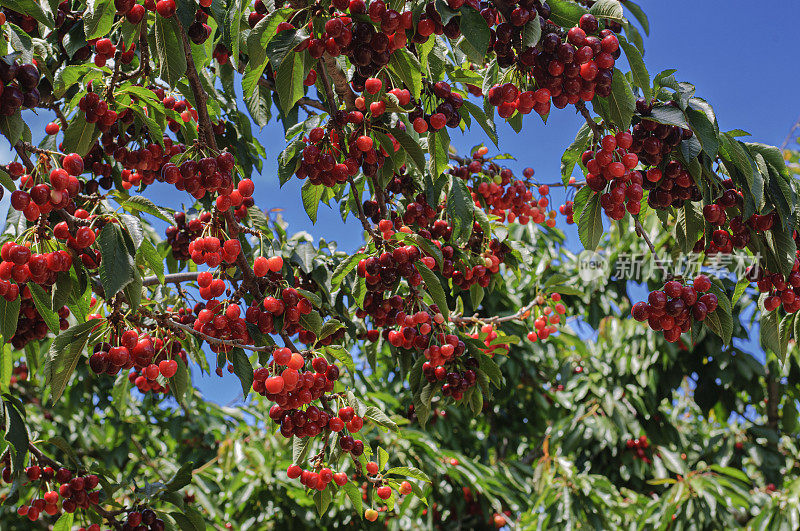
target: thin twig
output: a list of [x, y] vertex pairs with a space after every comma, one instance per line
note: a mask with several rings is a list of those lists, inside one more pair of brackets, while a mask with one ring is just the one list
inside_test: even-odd
[[598, 124], [594, 120], [585, 104], [582, 100], [580, 100], [574, 105], [578, 111], [584, 118], [587, 124], [591, 128], [593, 135], [593, 142], [597, 144], [602, 136], [602, 130]]

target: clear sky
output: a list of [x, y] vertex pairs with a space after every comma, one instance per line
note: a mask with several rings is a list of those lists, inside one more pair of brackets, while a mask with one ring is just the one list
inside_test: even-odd
[[[797, 90], [800, 78], [794, 59], [797, 48], [797, 24], [800, 19], [800, 2], [784, 0], [757, 3], [743, 0], [714, 1], [710, 0], [641, 0], [640, 4], [650, 17], [650, 36], [645, 38], [645, 59], [651, 78], [664, 69], [677, 68], [676, 79], [697, 85], [697, 95], [706, 99], [713, 105], [722, 130], [741, 129], [752, 133], [752, 140], [780, 145], [800, 113]], [[351, 219], [348, 224], [343, 224], [337, 211], [321, 206], [317, 223], [313, 226], [302, 208], [299, 195], [300, 182], [294, 178], [281, 189], [276, 175], [277, 157], [284, 145], [283, 132], [279, 124], [271, 124], [258, 135], [267, 152], [263, 173], [255, 178], [257, 205], [264, 209], [281, 208], [290, 232], [306, 230], [316, 238], [339, 241], [341, 249], [354, 249], [361, 244], [360, 226]], [[518, 160], [502, 161], [518, 173], [526, 166], [534, 167], [539, 182], [559, 182], [560, 157], [565, 147], [569, 145], [581, 123], [581, 118], [568, 108], [562, 110], [554, 109], [546, 125], [535, 115], [525, 116], [523, 132], [519, 135], [503, 123], [498, 122], [501, 151], [517, 156]], [[237, 397], [238, 383], [233, 375], [226, 375], [222, 381], [217, 376], [201, 378], [195, 373], [195, 382], [208, 398], [224, 403]], [[477, 126], [463, 136], [451, 133], [455, 147], [462, 153], [479, 142], [491, 142]], [[41, 131], [52, 116], [30, 116], [29, 124], [34, 131]], [[0, 156], [3, 161], [9, 160], [9, 144], [3, 140], [0, 144]], [[167, 200], [174, 206], [187, 199], [176, 193]], [[580, 248], [574, 229], [568, 231], [574, 248]], [[9, 193], [0, 202], [0, 214], [6, 211]], [[556, 193], [553, 200], [560, 201], [564, 198]]]

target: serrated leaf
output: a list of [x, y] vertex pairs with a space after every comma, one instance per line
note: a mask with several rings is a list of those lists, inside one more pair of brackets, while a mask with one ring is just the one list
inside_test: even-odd
[[173, 476], [163, 487], [169, 492], [174, 492], [190, 484], [192, 480], [193, 462], [188, 462], [183, 465], [177, 470]]
[[474, 218], [474, 205], [471, 194], [465, 181], [459, 177], [452, 175], [450, 180], [451, 184], [447, 199], [446, 207], [446, 211], [452, 227], [452, 233], [451, 238], [456, 241], [461, 240], [466, 240], [471, 235]]
[[588, 11], [598, 18], [612, 20], [616, 22], [621, 23], [625, 21], [622, 6], [618, 0], [597, 0]]
[[134, 280], [135, 275], [134, 262], [133, 258], [130, 254], [121, 229], [116, 223], [107, 223], [100, 232], [96, 240], [103, 257], [99, 269], [99, 274], [105, 297], [110, 298]]
[[90, 332], [101, 323], [95, 320], [91, 320], [71, 327], [57, 336], [53, 341], [46, 356], [44, 368], [45, 384], [51, 386], [51, 399], [54, 403], [60, 398], [70, 377], [74, 371], [83, 350], [88, 341]]
[[389, 69], [397, 75], [405, 85], [415, 99], [420, 97], [422, 90], [422, 76], [421, 67], [417, 58], [407, 50], [404, 47], [390, 54]]
[[420, 261], [417, 261], [415, 265], [418, 271], [424, 280], [427, 290], [433, 301], [438, 307], [447, 322], [449, 318], [449, 310], [445, 294], [442, 283], [436, 275]]
[[78, 113], [73, 119], [64, 133], [64, 136], [62, 149], [67, 153], [76, 153], [82, 156], [86, 155], [96, 139], [100, 135], [94, 123], [87, 123], [83, 113]]
[[320, 184], [312, 184], [311, 181], [306, 181], [301, 189], [301, 196], [304, 208], [312, 223], [316, 223], [319, 205], [325, 191], [326, 187]]
[[364, 418], [372, 421], [380, 425], [393, 431], [397, 431], [399, 429], [397, 424], [387, 416], [385, 412], [378, 408], [373, 406], [368, 406], [365, 413]]
[[586, 250], [595, 250], [604, 232], [602, 220], [602, 208], [600, 204], [600, 194], [592, 194], [581, 211], [580, 217], [577, 221], [578, 225], [578, 231], [581, 242]]
[[87, 40], [100, 38], [108, 34], [113, 25], [116, 8], [113, 0], [87, 0], [87, 8], [83, 15], [84, 27], [84, 31]]
[[60, 331], [59, 324], [59, 316], [51, 309], [51, 297], [40, 285], [30, 282], [28, 286], [37, 311], [53, 334], [58, 335]]
[[20, 411], [14, 401], [7, 400], [2, 403], [4, 410], [4, 438], [10, 445], [13, 450], [13, 457], [11, 460], [11, 470], [12, 476], [16, 476], [22, 470], [28, 450], [29, 440], [29, 436], [27, 426], [24, 421], [24, 410]]
[[619, 43], [625, 53], [627, 59], [630, 66], [634, 84], [642, 89], [643, 96], [649, 101], [652, 97], [650, 77], [645, 64], [643, 60], [642, 55], [638, 48], [629, 43], [624, 39], [620, 38]]
[[352, 373], [355, 371], [355, 364], [351, 353], [344, 347], [337, 345], [329, 345], [325, 347], [325, 351], [334, 358]]
[[362, 494], [360, 490], [352, 481], [349, 481], [340, 487], [347, 495], [353, 505], [354, 512], [359, 515], [359, 517], [363, 519], [363, 505]]
[[416, 168], [421, 172], [425, 172], [425, 157], [421, 147], [418, 145], [420, 144], [405, 132], [397, 128], [395, 128], [390, 131], [402, 148], [406, 153]]
[[1, 333], [5, 342], [9, 342], [16, 332], [21, 303], [21, 298], [18, 296], [15, 300], [11, 301], [6, 300], [4, 297], [0, 297], [0, 332]]
[[187, 63], [182, 41], [181, 40], [173, 18], [166, 18], [159, 16], [155, 16], [155, 34], [156, 54], [159, 60], [159, 76], [171, 86], [176, 86], [180, 80], [185, 75], [187, 68]]
[[244, 398], [246, 399], [252, 387], [254, 376], [254, 371], [249, 359], [242, 348], [233, 348], [228, 354], [228, 358], [233, 366], [234, 372], [240, 381]]

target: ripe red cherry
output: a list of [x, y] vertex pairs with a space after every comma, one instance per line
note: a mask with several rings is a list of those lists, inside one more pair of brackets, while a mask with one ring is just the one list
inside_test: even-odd
[[169, 378], [173, 377], [176, 373], [178, 368], [178, 364], [176, 360], [163, 360], [158, 364], [159, 371], [164, 378]]
[[430, 118], [430, 124], [433, 129], [437, 130], [441, 129], [445, 126], [447, 121], [443, 113], [434, 113]]
[[377, 493], [378, 497], [384, 500], [385, 500], [391, 497], [392, 493], [391, 487], [390, 487], [386, 485], [382, 486], [377, 489]]
[[355, 412], [353, 408], [349, 406], [345, 406], [347, 407], [340, 408], [338, 414], [340, 419], [344, 421], [344, 422], [348, 422], [352, 420], [355, 414]]
[[258, 256], [254, 261], [253, 270], [254, 274], [258, 277], [263, 277], [268, 273], [269, 269], [269, 264], [267, 258], [262, 256]]
[[382, 87], [382, 81], [377, 78], [368, 78], [365, 83], [365, 91], [368, 93], [373, 95], [378, 93]]
[[279, 256], [275, 256], [268, 259], [268, 264], [270, 271], [275, 272], [280, 272], [283, 267], [283, 258]]
[[287, 472], [287, 476], [291, 479], [295, 479], [299, 477], [302, 473], [303, 472], [300, 466], [296, 465], [297, 464], [293, 464], [288, 467]]
[[378, 464], [375, 462], [371, 461], [367, 463], [366, 468], [368, 474], [371, 475], [375, 475], [378, 473], [379, 469]]
[[94, 232], [91, 228], [83, 226], [77, 230], [75, 239], [79, 248], [84, 248], [89, 246], [94, 243], [96, 237]]
[[273, 376], [268, 378], [265, 382], [265, 386], [268, 393], [273, 394], [279, 394], [284, 388], [284, 379], [280, 376]]
[[174, 0], [159, 0], [156, 4], [156, 10], [158, 14], [165, 18], [168, 18], [174, 15], [176, 11], [176, 4]]
[[711, 287], [711, 282], [707, 276], [701, 274], [695, 277], [693, 285], [697, 292], [704, 292], [708, 291]]
[[373, 146], [373, 141], [371, 137], [365, 135], [361, 135], [356, 141], [356, 146], [359, 151], [365, 152], [371, 150]]
[[51, 135], [55, 135], [59, 132], [60, 128], [59, 124], [54, 122], [50, 122], [45, 126], [45, 130], [46, 134]]
[[343, 472], [333, 473], [333, 480], [338, 486], [342, 486], [347, 483], [348, 477], [347, 479], [347, 474]]
[[[78, 176], [83, 173], [84, 169], [84, 165], [83, 160], [81, 156], [75, 153], [72, 153], [65, 156], [62, 161], [62, 166], [69, 174], [74, 176]], [[166, 0], [171, 1], [173, 0]]]
[[419, 134], [425, 133], [428, 129], [428, 124], [424, 118], [419, 117], [414, 120], [413, 125], [414, 130]]
[[411, 493], [412, 492], [412, 488], [411, 484], [407, 481], [403, 481], [400, 486], [399, 491], [400, 495], [407, 495]]

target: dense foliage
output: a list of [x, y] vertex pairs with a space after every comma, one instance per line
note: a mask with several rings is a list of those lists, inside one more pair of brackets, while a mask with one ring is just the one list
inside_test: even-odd
[[[0, 130], [16, 154], [0, 170], [0, 192], [11, 196], [0, 249], [0, 363], [3, 529], [270, 529], [363, 527], [418, 528], [797, 528], [800, 515], [798, 444], [800, 266], [797, 231], [798, 153], [746, 140], [744, 130], [720, 131], [713, 108], [671, 70], [651, 76], [642, 58], [649, 22], [633, 1], [379, 0], [288, 1], [193, 0], [0, 0]], [[253, 132], [274, 119], [283, 125], [277, 180], [303, 182], [300, 201], [313, 223], [323, 202], [361, 225], [364, 244], [352, 255], [305, 233], [290, 235], [284, 222], [252, 199], [266, 153]], [[544, 127], [550, 113], [578, 112], [586, 121], [562, 156], [561, 182], [538, 182], [531, 167], [516, 175], [503, 164], [495, 123], [504, 119], [515, 129]], [[204, 400], [192, 384], [192, 375], [241, 386], [242, 399], [229, 408]], [[466, 129], [482, 130], [494, 147], [478, 145], [462, 156], [450, 140]], [[559, 225], [575, 224], [584, 252], [577, 257]], [[41, 132], [31, 125], [34, 112], [53, 119]], [[646, 258], [636, 276], [630, 270], [632, 255]], [[167, 196], [187, 206], [178, 212], [164, 205]]]

